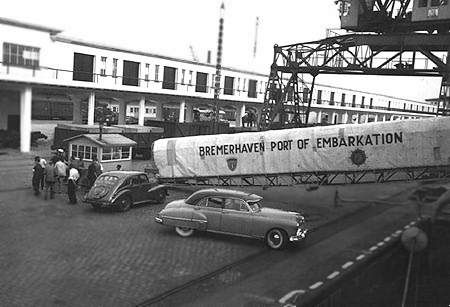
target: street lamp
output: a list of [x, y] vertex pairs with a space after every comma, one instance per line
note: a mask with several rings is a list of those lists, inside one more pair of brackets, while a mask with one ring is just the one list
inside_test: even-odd
[[218, 36], [217, 56], [216, 63], [215, 89], [214, 90], [214, 122], [216, 127], [215, 132], [218, 133], [219, 131], [219, 96], [220, 92], [221, 70], [222, 53], [223, 35], [224, 12], [225, 10], [224, 3], [222, 2], [220, 9], [219, 29]]

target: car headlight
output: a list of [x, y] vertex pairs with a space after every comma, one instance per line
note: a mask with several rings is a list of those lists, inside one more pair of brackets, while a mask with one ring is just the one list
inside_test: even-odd
[[299, 215], [297, 217], [297, 227], [299, 227], [304, 224], [305, 220], [303, 216]]

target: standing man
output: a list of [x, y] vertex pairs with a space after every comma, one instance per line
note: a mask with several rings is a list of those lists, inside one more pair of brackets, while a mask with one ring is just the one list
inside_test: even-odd
[[[44, 171], [44, 169], [45, 169], [47, 165], [47, 161], [43, 158], [39, 157], [39, 163]], [[44, 179], [44, 174], [41, 178], [41, 180], [40, 184], [41, 190], [44, 190], [44, 185], [45, 187], [44, 182], [45, 184]]]
[[88, 170], [88, 179], [90, 187], [92, 187], [96, 179], [102, 172], [103, 168], [99, 162], [98, 161], [97, 157], [94, 156], [92, 160], [93, 160], [91, 164], [89, 165]]
[[44, 170], [40, 163], [40, 157], [36, 156], [34, 160], [33, 174], [32, 179], [32, 184], [34, 192], [34, 195], [38, 196], [40, 193], [40, 186], [44, 176]]
[[66, 163], [63, 162], [62, 158], [58, 158], [60, 159], [56, 162], [55, 166], [57, 174], [58, 192], [59, 195], [61, 192], [61, 186], [66, 177], [67, 171], [67, 167]]
[[77, 202], [76, 192], [77, 182], [80, 176], [78, 171], [76, 168], [72, 167], [69, 171], [68, 184], [68, 189], [67, 191], [70, 205], [71, 204], [76, 204]]
[[44, 170], [45, 184], [45, 193], [44, 197], [45, 201], [47, 199], [49, 190], [50, 190], [50, 199], [53, 199], [55, 191], [54, 192], [54, 187], [56, 180], [57, 175], [55, 166], [54, 165], [52, 160], [50, 160]]

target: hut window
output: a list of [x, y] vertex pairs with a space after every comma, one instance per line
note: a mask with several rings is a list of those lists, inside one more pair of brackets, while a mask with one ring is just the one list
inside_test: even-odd
[[130, 147], [128, 146], [119, 146], [115, 147], [109, 147], [103, 148], [102, 161], [121, 160], [125, 159], [129, 159], [130, 155]]

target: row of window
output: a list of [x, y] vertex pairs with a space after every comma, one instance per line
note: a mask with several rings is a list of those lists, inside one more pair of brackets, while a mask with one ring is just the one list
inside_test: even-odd
[[[193, 82], [194, 72], [191, 70], [181, 69], [179, 79], [178, 76], [179, 68], [167, 66], [163, 66], [163, 72], [162, 80], [160, 80], [160, 65], [154, 65], [154, 79], [150, 80], [150, 63], [145, 63], [143, 82], [162, 82], [162, 89], [176, 90], [179, 85], [183, 85], [194, 86]], [[236, 91], [248, 91], [248, 98], [257, 98], [257, 93], [264, 93], [266, 82], [252, 79], [238, 78], [228, 76], [224, 76], [224, 84], [223, 95], [234, 95]], [[92, 55], [78, 53], [74, 53], [73, 80], [90, 82], [94, 81], [94, 70], [95, 57]], [[140, 77], [140, 71], [141, 63], [131, 61], [123, 60], [122, 85], [140, 86], [142, 80]], [[207, 93], [209, 89], [215, 88], [216, 79], [216, 75], [203, 72], [196, 72], [195, 77], [195, 92]], [[111, 75], [107, 74], [108, 61], [107, 57], [102, 56], [100, 59], [100, 76], [110, 76], [114, 78], [118, 78], [118, 59], [112, 58]], [[210, 80], [210, 86], [208, 86], [208, 80]]]
[[[428, 6], [434, 7], [448, 5], [448, 0], [419, 0], [418, 5], [418, 7], [426, 7]], [[428, 4], [429, 2], [429, 5]]]
[[[117, 147], [107, 147], [103, 148], [102, 153], [102, 157], [101, 161], [121, 160], [130, 158], [130, 146], [119, 146]], [[94, 158], [98, 158], [98, 148], [93, 146], [80, 145], [72, 144], [71, 149], [71, 153], [73, 157], [81, 159], [90, 161]]]
[[97, 153], [97, 147], [88, 146], [82, 145], [78, 145], [72, 144], [71, 153], [73, 157], [78, 158], [84, 160], [91, 160], [94, 158], [98, 158]]
[[3, 45], [3, 63], [10, 65], [35, 68], [39, 67], [40, 49], [35, 47], [21, 45], [4, 42]]
[[[353, 107], [357, 107], [356, 99], [356, 95], [352, 95], [352, 100], [351, 104], [345, 104], [346, 98], [346, 94], [344, 93], [341, 94], [341, 102], [335, 101], [335, 92], [330, 92], [330, 100], [322, 100], [322, 90], [317, 90], [317, 96], [316, 103], [321, 104], [324, 102], [328, 102], [329, 105], [335, 105], [335, 104], [343, 106], [347, 105]], [[403, 103], [403, 110], [413, 110], [427, 112], [434, 112], [436, 109], [431, 106], [426, 106], [422, 105], [420, 106], [416, 104], [411, 104]], [[371, 109], [381, 107], [379, 106], [374, 106], [372, 96], [370, 99], [368, 104], [365, 96], [361, 96], [361, 101], [358, 107], [363, 108], [367, 108]], [[392, 106], [391, 105], [391, 101], [388, 101], [387, 109], [396, 108]], [[304, 99], [307, 97], [308, 93], [307, 89], [304, 89], [304, 95], [306, 91], [306, 96]], [[399, 107], [396, 109], [401, 109]]]

